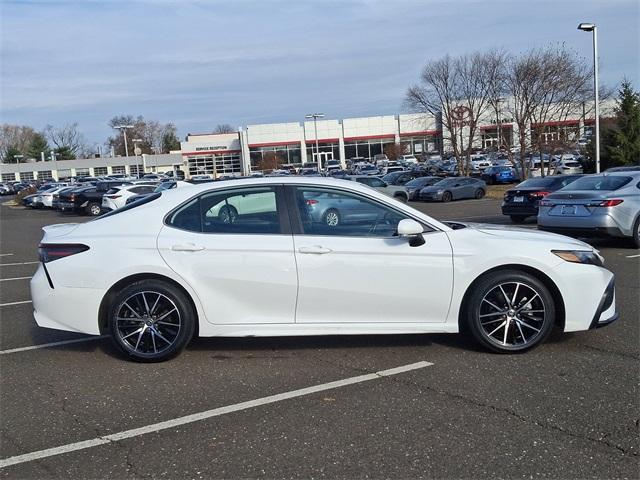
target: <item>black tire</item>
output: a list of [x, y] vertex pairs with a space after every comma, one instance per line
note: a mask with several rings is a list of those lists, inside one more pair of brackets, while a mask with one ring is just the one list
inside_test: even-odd
[[[485, 348], [500, 353], [513, 353], [526, 351], [537, 346], [545, 340], [553, 329], [555, 318], [555, 304], [549, 289], [538, 279], [532, 275], [518, 270], [503, 270], [489, 273], [481, 277], [470, 287], [469, 294], [464, 303], [462, 312], [465, 331], [469, 331], [478, 343]], [[507, 342], [500, 341], [499, 337], [503, 338], [506, 332]], [[501, 290], [511, 299], [507, 300]], [[514, 296], [516, 305], [511, 304]]]
[[442, 195], [442, 202], [448, 202], [452, 200], [452, 196], [451, 192], [447, 191], [445, 191]]
[[394, 196], [395, 199], [403, 203], [407, 203], [408, 201], [408, 200], [407, 196], [400, 194]]
[[237, 220], [238, 214], [237, 210], [234, 206], [230, 205], [225, 205], [219, 210], [218, 217], [222, 223], [226, 223], [233, 224]]
[[87, 215], [94, 216], [99, 216], [101, 213], [101, 205], [95, 202], [90, 202], [86, 207], [86, 211]]
[[510, 215], [510, 218], [513, 223], [517, 223], [520, 224], [524, 222], [526, 220], [527, 216], [521, 215]]
[[640, 248], [640, 215], [636, 220], [633, 228], [632, 237], [636, 248]]
[[329, 209], [324, 213], [323, 218], [323, 223], [328, 226], [333, 228], [339, 226], [341, 223], [341, 217], [339, 211], [335, 209]]
[[485, 192], [482, 188], [478, 188], [480, 189], [477, 189], [474, 195], [474, 198], [477, 199], [481, 199], [485, 196]]
[[108, 324], [112, 340], [116, 347], [128, 358], [140, 362], [159, 362], [167, 360], [179, 354], [193, 337], [197, 318], [196, 312], [184, 292], [169, 283], [158, 280], [150, 279], [136, 282], [117, 293], [109, 308]]

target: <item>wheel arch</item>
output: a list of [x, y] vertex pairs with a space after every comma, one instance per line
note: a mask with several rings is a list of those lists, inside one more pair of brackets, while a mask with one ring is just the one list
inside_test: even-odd
[[100, 333], [105, 334], [108, 330], [108, 312], [110, 304], [118, 292], [125, 287], [139, 281], [146, 280], [158, 280], [168, 283], [182, 291], [190, 303], [196, 316], [194, 337], [199, 336], [199, 316], [197, 306], [191, 294], [179, 283], [173, 279], [164, 275], [153, 273], [138, 273], [126, 277], [113, 284], [103, 297], [99, 307], [98, 318]]
[[465, 331], [466, 327], [464, 319], [464, 315], [466, 311], [466, 304], [471, 293], [475, 285], [486, 275], [498, 271], [517, 270], [525, 272], [535, 277], [543, 283], [549, 290], [554, 300], [554, 304], [556, 311], [555, 325], [563, 331], [565, 326], [565, 307], [563, 298], [558, 287], [552, 279], [539, 269], [526, 265], [514, 263], [496, 266], [483, 272], [474, 279], [468, 286], [465, 291], [458, 314], [458, 325], [460, 332]]

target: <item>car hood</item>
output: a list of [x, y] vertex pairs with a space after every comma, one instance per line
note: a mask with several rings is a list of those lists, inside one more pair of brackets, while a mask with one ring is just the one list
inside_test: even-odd
[[502, 240], [543, 242], [558, 245], [558, 247], [585, 250], [589, 251], [594, 250], [592, 246], [586, 243], [576, 239], [562, 235], [544, 231], [512, 226], [464, 222], [444, 222], [455, 230], [459, 230], [465, 228], [471, 229], [481, 234], [496, 237]]

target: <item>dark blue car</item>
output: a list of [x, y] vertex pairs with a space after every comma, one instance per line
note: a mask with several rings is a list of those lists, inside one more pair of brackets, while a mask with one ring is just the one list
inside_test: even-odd
[[512, 183], [518, 181], [518, 178], [515, 171], [512, 167], [506, 166], [492, 166], [484, 170], [481, 177], [487, 184]]

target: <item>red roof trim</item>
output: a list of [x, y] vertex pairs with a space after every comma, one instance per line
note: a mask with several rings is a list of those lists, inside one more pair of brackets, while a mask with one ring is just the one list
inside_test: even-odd
[[345, 137], [344, 140], [345, 141], [361, 140], [374, 139], [395, 138], [395, 134], [387, 134], [383, 135], [375, 135], [365, 136]]
[[412, 136], [417, 135], [426, 135], [437, 136], [441, 134], [442, 133], [438, 130], [427, 130], [423, 131], [407, 132], [400, 133], [400, 137]]
[[561, 121], [552, 121], [541, 123], [532, 123], [531, 126], [533, 128], [537, 128], [543, 126], [570, 126], [577, 125], [579, 124], [579, 120], [565, 120]]
[[240, 150], [205, 150], [207, 151], [188, 152], [184, 152], [180, 153], [184, 156], [189, 155], [200, 155], [211, 154], [232, 153], [239, 153], [242, 151]]

